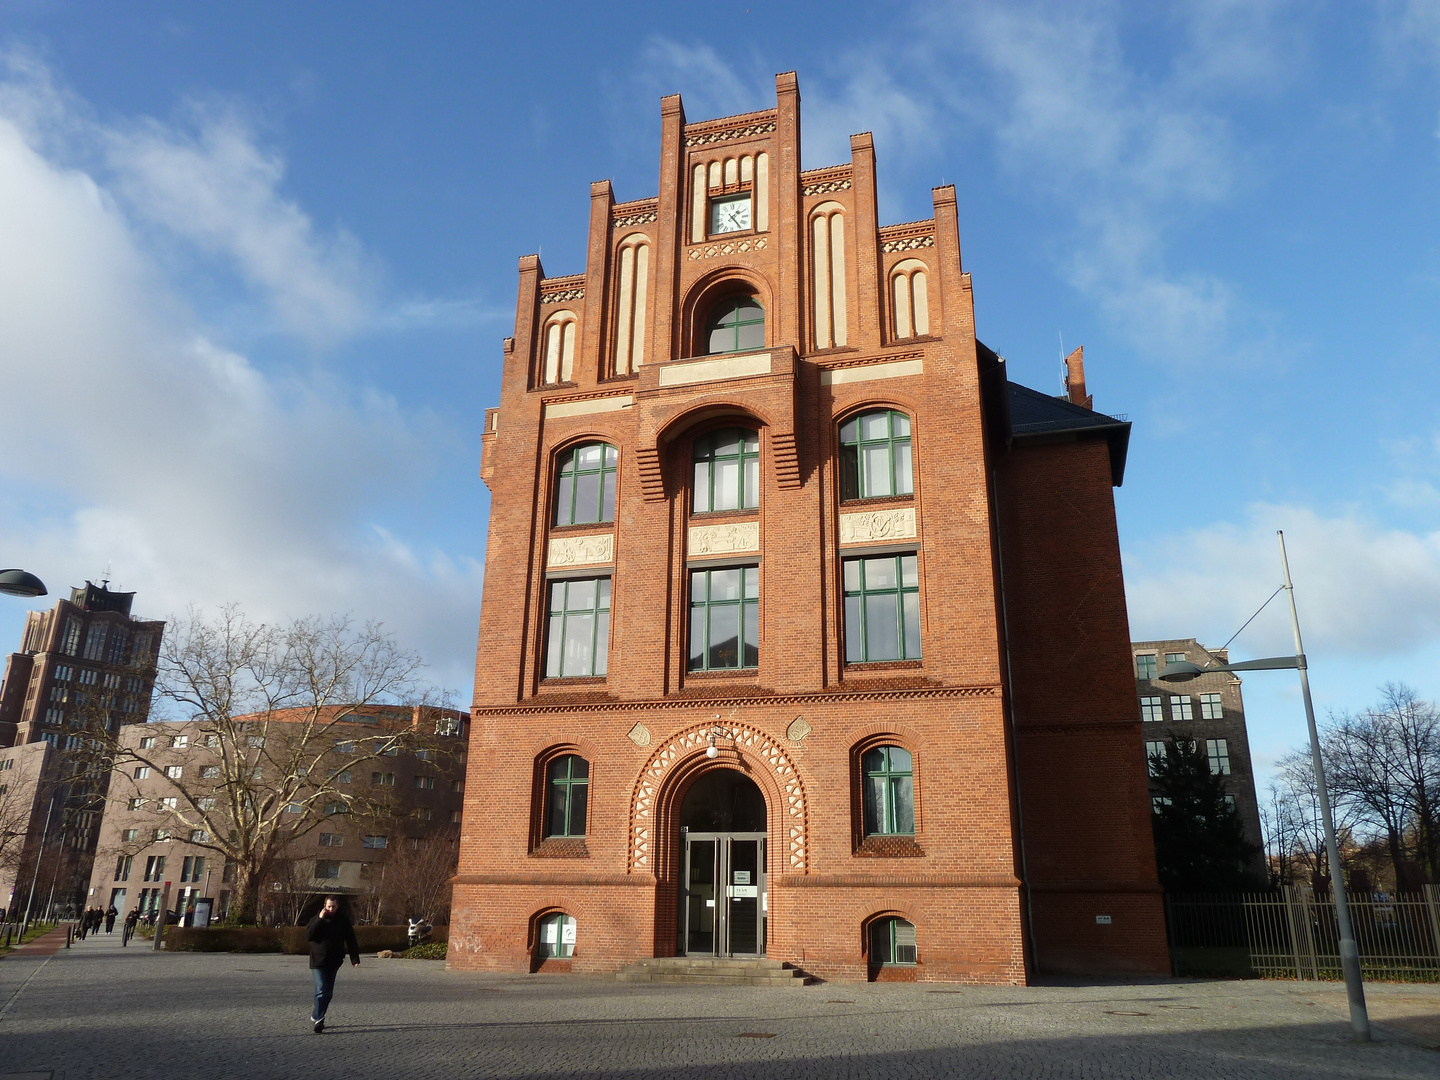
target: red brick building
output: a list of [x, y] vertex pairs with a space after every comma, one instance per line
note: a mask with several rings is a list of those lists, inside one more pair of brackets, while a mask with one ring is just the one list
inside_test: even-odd
[[536, 256], [521, 258], [515, 337], [506, 339], [501, 404], [484, 416], [482, 477], [493, 492], [461, 858], [454, 896], [449, 963], [470, 969], [614, 971], [637, 959], [680, 955], [769, 956], [825, 977], [1021, 982], [1034, 970], [1167, 972], [1112, 493], [1123, 472], [1129, 425], [1089, 410], [1081, 376], [1066, 401], [1008, 384], [1003, 360], [976, 340], [970, 275], [962, 270], [954, 186], [934, 189], [934, 219], [880, 227], [871, 136], [853, 136], [850, 163], [802, 170], [798, 84], [779, 75], [776, 109], [689, 124], [677, 96], [663, 99], [659, 197], [616, 204], [608, 181], [593, 184], [586, 272], [547, 279]]

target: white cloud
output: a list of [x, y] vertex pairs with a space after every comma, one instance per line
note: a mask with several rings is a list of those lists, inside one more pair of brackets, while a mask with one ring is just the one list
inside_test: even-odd
[[[1357, 513], [1327, 518], [1306, 507], [1258, 504], [1250, 507], [1243, 522], [1218, 524], [1138, 544], [1126, 552], [1126, 580], [1132, 636], [1138, 639], [1196, 636], [1208, 644], [1221, 645], [1283, 581], [1275, 530], [1284, 529], [1307, 650], [1358, 659], [1413, 651], [1440, 640], [1440, 532], [1420, 533], [1385, 527]], [[1245, 655], [1291, 653], [1294, 647], [1282, 594], [1235, 644]]]
[[323, 236], [305, 212], [281, 194], [285, 166], [278, 154], [260, 148], [254, 133], [236, 109], [190, 105], [191, 131], [147, 119], [126, 129], [111, 129], [104, 133], [108, 162], [116, 176], [116, 190], [136, 212], [208, 254], [225, 258], [248, 284], [265, 296], [286, 331], [322, 344], [360, 329], [372, 304], [376, 273], [357, 241], [342, 229]]
[[[338, 610], [383, 620], [405, 640], [446, 665], [439, 673], [449, 686], [467, 686], [482, 571], [478, 562], [425, 550], [375, 527], [375, 507], [399, 504], [458, 438], [423, 412], [405, 411], [391, 397], [308, 364], [302, 370], [265, 372], [217, 339], [186, 302], [183, 280], [169, 275], [126, 210], [141, 206], [204, 260], [233, 261], [256, 288], [270, 295], [291, 333], [321, 341], [355, 326], [357, 300], [346, 274], [365, 261], [354, 244], [319, 240], [305, 213], [277, 193], [283, 163], [246, 142], [243, 128], [225, 122], [185, 142], [146, 122], [123, 131], [97, 127], [38, 67], [13, 65], [0, 88], [0, 378], [8, 405], [0, 433], [0, 544], [9, 564], [34, 568], [58, 591], [112, 565], [117, 584], [139, 591], [138, 607], [153, 615], [238, 600], [259, 620]], [[120, 162], [119, 174], [106, 174], [105, 161]]]

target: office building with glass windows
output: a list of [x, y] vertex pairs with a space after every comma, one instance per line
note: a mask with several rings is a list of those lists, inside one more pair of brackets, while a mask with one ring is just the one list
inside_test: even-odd
[[85, 887], [95, 855], [109, 775], [98, 755], [100, 734], [116, 735], [122, 725], [144, 723], [150, 711], [157, 656], [166, 623], [132, 616], [134, 593], [114, 591], [88, 581], [49, 610], [28, 612], [20, 649], [7, 657], [0, 693], [0, 748], [45, 744], [49, 751], [32, 759], [43, 764], [28, 787], [30, 810], [21, 818], [4, 778], [0, 776], [0, 817], [8, 817], [5, 828], [22, 832], [25, 840], [18, 858], [0, 872], [0, 908], [29, 903], [29, 883], [46, 873], [56, 883], [44, 899], [45, 911], [74, 910], [84, 906]]
[[880, 226], [872, 137], [853, 136], [849, 163], [802, 169], [798, 81], [779, 75], [774, 109], [690, 123], [677, 96], [663, 99], [658, 196], [617, 203], [608, 182], [593, 183], [584, 273], [549, 278], [535, 255], [521, 258], [515, 336], [505, 339], [500, 404], [484, 414], [481, 475], [492, 495], [459, 874], [455, 880], [449, 964], [465, 969], [664, 973], [763, 957], [827, 978], [1021, 982], [1037, 971], [1168, 973], [1161, 899], [1155, 873], [1112, 490], [1122, 480], [1130, 425], [1091, 409], [1077, 352], [1064, 398], [1009, 383], [1003, 358], [976, 340], [971, 279], [961, 268], [956, 187], [936, 187], [927, 219]]
[[[1168, 662], [1185, 661], [1201, 666], [1229, 662], [1227, 649], [1209, 649], [1192, 638], [1132, 642], [1133, 653], [1148, 776], [1154, 776], [1158, 756], [1164, 756], [1173, 738], [1191, 738], [1204, 751], [1212, 771], [1224, 778], [1226, 797], [1240, 818], [1247, 841], [1258, 849], [1250, 867], [1257, 880], [1264, 880], [1268, 872], [1263, 851], [1263, 836], [1247, 731], [1240, 676], [1218, 671], [1185, 683], [1163, 683], [1157, 677]], [[1160, 797], [1152, 791], [1152, 802]]]

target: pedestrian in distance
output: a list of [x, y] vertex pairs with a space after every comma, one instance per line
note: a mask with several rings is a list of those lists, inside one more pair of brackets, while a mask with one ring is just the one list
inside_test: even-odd
[[107, 935], [113, 933], [114, 925], [118, 916], [118, 910], [113, 903], [105, 910], [105, 931]]
[[140, 913], [138, 907], [128, 912], [124, 920], [122, 930], [122, 947], [127, 946], [129, 941], [134, 934], [137, 926], [140, 920]]
[[314, 982], [315, 996], [311, 1019], [313, 1031], [318, 1034], [324, 1031], [326, 1014], [333, 995], [336, 976], [348, 952], [353, 966], [358, 967], [360, 962], [358, 943], [351, 920], [340, 908], [338, 897], [327, 896], [320, 912], [307, 924], [306, 935], [310, 948], [310, 966]]

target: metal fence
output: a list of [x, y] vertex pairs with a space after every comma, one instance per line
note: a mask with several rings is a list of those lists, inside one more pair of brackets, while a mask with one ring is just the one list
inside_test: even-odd
[[[1252, 976], [1309, 980], [1338, 980], [1342, 978], [1333, 898], [1315, 896], [1309, 888], [1289, 887], [1269, 893], [1225, 894], [1174, 894], [1166, 896], [1166, 913], [1173, 968], [1176, 975]], [[1350, 897], [1350, 911], [1364, 978], [1382, 981], [1440, 981], [1440, 886], [1426, 885], [1421, 892], [1394, 896], [1382, 893]]]

